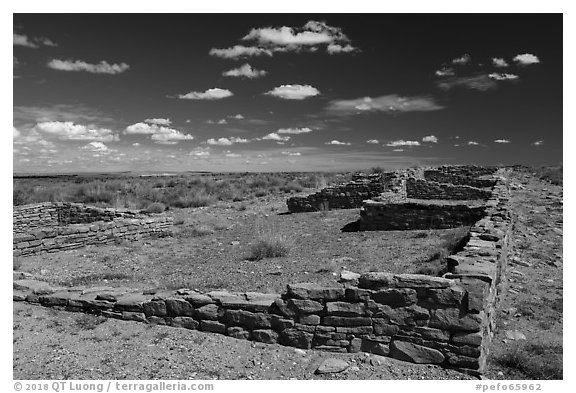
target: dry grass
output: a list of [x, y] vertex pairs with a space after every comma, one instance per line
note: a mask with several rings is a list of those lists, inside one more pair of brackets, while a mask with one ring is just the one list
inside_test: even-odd
[[257, 238], [254, 244], [250, 248], [251, 253], [248, 259], [258, 261], [267, 258], [283, 257], [288, 255], [291, 249], [294, 245], [294, 242], [290, 236], [278, 230], [277, 226], [271, 225], [267, 225], [265, 226], [258, 222], [257, 227]]
[[559, 380], [563, 379], [563, 364], [562, 360], [563, 354], [563, 348], [562, 343], [550, 342], [541, 341], [537, 341], [515, 344], [509, 351], [504, 354], [499, 356], [496, 360], [500, 365], [519, 372], [527, 379], [542, 380], [544, 379]]

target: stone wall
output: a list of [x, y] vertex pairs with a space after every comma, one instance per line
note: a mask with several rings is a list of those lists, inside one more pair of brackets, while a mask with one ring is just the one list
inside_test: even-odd
[[440, 171], [444, 173], [463, 177], [474, 178], [485, 176], [492, 175], [498, 171], [498, 167], [489, 167], [469, 165], [444, 165], [437, 168]]
[[351, 182], [344, 184], [325, 188], [318, 192], [304, 197], [292, 197], [287, 200], [287, 204], [289, 211], [293, 213], [300, 212], [310, 212], [335, 209], [344, 209], [357, 208], [361, 207], [364, 200], [370, 199], [378, 196], [382, 193], [388, 191], [397, 191], [400, 186], [400, 177], [398, 173], [394, 172], [373, 174], [372, 175], [360, 174], [354, 176]]
[[133, 211], [104, 208], [92, 207], [77, 203], [57, 202], [46, 202], [42, 203], [18, 206], [13, 206], [13, 231], [17, 233], [24, 233], [34, 228], [48, 227], [82, 223], [90, 223], [100, 221], [109, 221], [119, 218], [134, 218], [143, 217], [143, 215]]
[[496, 184], [496, 180], [492, 179], [485, 179], [473, 177], [463, 176], [445, 172], [438, 170], [424, 170], [424, 179], [430, 181], [441, 183], [447, 183], [457, 185], [465, 185], [478, 188], [485, 188], [492, 187]]
[[406, 182], [406, 194], [408, 198], [416, 199], [439, 200], [477, 200], [490, 198], [491, 194], [490, 190], [482, 189], [465, 185], [456, 185], [444, 183], [440, 183], [419, 179], [409, 178]]
[[56, 226], [32, 229], [26, 233], [15, 233], [13, 237], [13, 256], [23, 256], [45, 252], [49, 253], [72, 249], [81, 248], [87, 245], [111, 243], [119, 239], [126, 240], [136, 240], [156, 235], [164, 235], [170, 233], [173, 219], [169, 217], [151, 217], [139, 219], [118, 219], [108, 222], [101, 221], [90, 224], [73, 224], [66, 226]]
[[360, 213], [359, 230], [400, 230], [445, 229], [472, 225], [484, 216], [485, 207], [481, 206], [477, 207], [471, 207], [467, 205], [429, 204], [410, 202], [399, 202], [395, 203], [374, 201], [366, 201], [361, 209]]
[[134, 211], [92, 207], [74, 203], [51, 202], [13, 207], [13, 256], [22, 256], [46, 252], [54, 252], [71, 249], [80, 248], [90, 244], [101, 244], [113, 242], [117, 239], [132, 240], [169, 233], [173, 219], [162, 216], [152, 216]]

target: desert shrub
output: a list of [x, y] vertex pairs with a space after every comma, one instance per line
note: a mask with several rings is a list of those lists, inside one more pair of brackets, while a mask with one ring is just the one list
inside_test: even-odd
[[166, 206], [162, 203], [158, 202], [155, 202], [148, 205], [145, 210], [148, 213], [162, 213], [166, 210]]
[[563, 185], [563, 166], [557, 167], [545, 167], [535, 168], [535, 172], [537, 177], [542, 180], [549, 182], [555, 185]]
[[417, 239], [420, 239], [428, 237], [428, 233], [426, 232], [417, 232], [413, 237]]
[[254, 194], [257, 197], [262, 197], [268, 195], [268, 192], [263, 189], [259, 189], [255, 191]]
[[176, 200], [171, 203], [172, 206], [180, 208], [199, 207], [208, 206], [214, 203], [216, 199], [212, 195], [206, 194], [202, 192], [192, 194], [190, 193], [183, 196], [178, 197]]
[[76, 318], [75, 325], [79, 328], [83, 330], [93, 330], [99, 325], [107, 321], [106, 317], [90, 315], [91, 314], [81, 314]]
[[279, 232], [273, 226], [267, 228], [259, 227], [257, 230], [258, 236], [255, 242], [251, 247], [251, 253], [249, 257], [250, 260], [260, 260], [267, 258], [282, 257], [288, 255], [293, 244], [292, 239], [288, 236]]
[[503, 366], [513, 370], [521, 372], [528, 379], [540, 380], [545, 379], [559, 380], [563, 378], [563, 361], [562, 363], [563, 348], [561, 343], [534, 341], [533, 342], [519, 343], [513, 346], [510, 350], [496, 358], [496, 362]]
[[384, 173], [386, 170], [383, 168], [379, 166], [374, 167], [370, 168], [369, 173], [373, 174], [377, 174]]
[[279, 189], [285, 193], [297, 192], [301, 192], [303, 189], [303, 187], [299, 184], [295, 182], [291, 181], [281, 186], [280, 187]]
[[176, 233], [176, 237], [181, 238], [201, 237], [209, 235], [214, 233], [214, 229], [204, 225], [195, 225], [183, 227]]

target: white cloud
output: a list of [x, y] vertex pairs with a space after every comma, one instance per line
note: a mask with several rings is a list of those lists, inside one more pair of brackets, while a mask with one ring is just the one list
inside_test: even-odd
[[210, 156], [210, 152], [205, 150], [196, 150], [190, 152], [189, 155], [196, 157], [208, 157]]
[[304, 128], [282, 128], [278, 130], [277, 131], [278, 134], [290, 134], [294, 135], [313, 132], [313, 130], [307, 127], [302, 127]]
[[80, 148], [83, 150], [87, 150], [95, 152], [104, 152], [109, 150], [109, 149], [104, 143], [94, 141], [96, 142], [91, 142]]
[[259, 139], [264, 140], [270, 140], [280, 142], [285, 142], [291, 139], [291, 137], [289, 136], [281, 136], [277, 133], [270, 133], [268, 134], [263, 137]]
[[401, 139], [402, 140], [391, 141], [386, 144], [386, 146], [392, 147], [405, 146], [420, 146], [420, 143], [417, 141], [412, 141], [408, 140], [408, 141]]
[[502, 68], [508, 67], [509, 65], [504, 58], [492, 58], [492, 63], [495, 67]]
[[34, 129], [42, 134], [56, 137], [62, 140], [89, 140], [105, 142], [113, 141], [118, 139], [118, 137], [112, 130], [104, 128], [90, 128], [83, 125], [75, 124], [72, 122], [60, 122], [56, 121], [54, 122], [45, 122], [37, 123]]
[[229, 118], [234, 119], [240, 120], [244, 119], [244, 116], [241, 114], [235, 114], [237, 115], [228, 116]]
[[181, 99], [202, 100], [214, 100], [221, 99], [233, 96], [233, 94], [230, 90], [217, 88], [212, 88], [202, 92], [190, 92], [186, 94], [176, 96]]
[[151, 135], [151, 139], [157, 143], [174, 144], [178, 141], [188, 140], [192, 140], [195, 138], [191, 135], [185, 134], [177, 130], [159, 125], [155, 123], [150, 124], [139, 122], [126, 127], [124, 133], [131, 135], [135, 135], [139, 134], [144, 135]]
[[326, 110], [335, 114], [344, 115], [375, 112], [393, 113], [398, 112], [431, 111], [443, 109], [443, 107], [435, 103], [432, 98], [424, 97], [402, 97], [394, 94], [374, 98], [368, 97], [346, 100], [334, 100], [329, 103]]
[[471, 62], [471, 57], [469, 54], [465, 54], [460, 57], [456, 58], [452, 60], [452, 63], [458, 65], [465, 65]]
[[47, 64], [48, 67], [56, 70], [65, 71], [73, 71], [75, 72], [82, 71], [99, 74], [119, 74], [127, 71], [130, 67], [127, 63], [114, 64], [110, 64], [106, 61], [102, 61], [97, 64], [90, 64], [80, 60], [68, 60], [52, 59]]
[[174, 144], [179, 141], [190, 140], [194, 139], [193, 135], [185, 134], [177, 130], [165, 127], [158, 127], [156, 132], [150, 138], [157, 143], [170, 144]]
[[242, 57], [255, 56], [261, 56], [263, 55], [272, 56], [272, 51], [268, 49], [256, 47], [248, 47], [240, 45], [236, 45], [229, 48], [222, 49], [212, 48], [209, 52], [210, 55], [223, 58], [230, 59], [237, 59]]
[[391, 151], [396, 152], [402, 152], [405, 150], [403, 149], [399, 148], [401, 149], [394, 149]]
[[19, 130], [14, 127], [13, 128], [13, 139], [17, 139], [21, 134]]
[[448, 76], [454, 76], [455, 74], [455, 73], [454, 69], [450, 68], [443, 68], [439, 70], [436, 70], [435, 72], [436, 76], [441, 76], [439, 77]]
[[30, 38], [26, 35], [23, 34], [13, 33], [13, 45], [24, 46], [32, 48], [37, 48], [40, 46], [50, 46], [55, 47], [58, 45], [47, 38], [42, 37], [34, 38], [35, 37]]
[[293, 156], [301, 156], [301, 152], [296, 152], [282, 151], [281, 153], [282, 155]]
[[131, 145], [135, 147], [141, 146], [140, 145], [140, 143], [136, 142]]
[[348, 53], [353, 52], [358, 50], [359, 49], [355, 48], [349, 44], [344, 45], [336, 44], [329, 44], [327, 47], [327, 51], [329, 54]]
[[536, 146], [540, 146], [544, 144], [544, 141], [543, 140], [539, 140], [534, 142], [530, 145]]
[[507, 144], [511, 142], [510, 140], [502, 139], [498, 139], [493, 141], [496, 143], [505, 144]]
[[379, 140], [375, 139], [369, 139], [371, 140], [367, 140], [366, 143], [371, 144], [379, 144]]
[[242, 157], [242, 155], [237, 153], [226, 153], [225, 156], [229, 158], [237, 158]]
[[324, 143], [327, 145], [337, 145], [348, 146], [352, 144], [348, 142], [342, 142], [337, 140], [333, 140], [329, 142]]
[[318, 95], [321, 93], [315, 88], [309, 85], [301, 85], [297, 84], [295, 85], [282, 85], [271, 90], [263, 94], [274, 96], [283, 99], [297, 100], [301, 100]]
[[517, 55], [512, 59], [520, 65], [524, 66], [525, 65], [535, 64], [540, 63], [540, 61], [538, 57], [532, 54], [527, 53], [523, 54], [519, 54]]
[[249, 64], [245, 64], [241, 66], [241, 67], [227, 71], [222, 73], [223, 76], [234, 77], [240, 77], [252, 79], [259, 78], [264, 76], [268, 74], [268, 72], [263, 70], [258, 70], [254, 68]]
[[327, 44], [339, 42], [344, 43], [349, 41], [340, 28], [329, 26], [324, 22], [313, 21], [309, 21], [301, 28], [297, 29], [285, 26], [274, 28], [275, 27], [254, 28], [242, 39], [256, 41], [261, 45], [284, 46], [312, 46], [320, 44]]
[[171, 124], [171, 120], [170, 119], [156, 118], [153, 118], [149, 119], [145, 119], [144, 121], [147, 123], [159, 125], [169, 126]]
[[240, 143], [248, 143], [251, 141], [250, 140], [237, 137], [233, 137], [227, 138], [222, 137], [217, 139], [212, 138], [207, 140], [206, 143], [210, 145], [229, 146], [233, 144]]
[[488, 75], [489, 78], [500, 81], [505, 80], [515, 80], [519, 78], [519, 76], [514, 74], [504, 73], [492, 73]]
[[435, 143], [439, 142], [438, 141], [438, 138], [436, 136], [432, 135], [429, 135], [422, 138], [422, 142]]
[[468, 140], [467, 145], [472, 146], [477, 146], [481, 144], [475, 141], [469, 141]]

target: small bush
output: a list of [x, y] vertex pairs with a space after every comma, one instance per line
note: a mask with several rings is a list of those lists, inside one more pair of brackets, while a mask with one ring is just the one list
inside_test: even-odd
[[251, 250], [251, 254], [249, 259], [254, 260], [261, 260], [267, 258], [282, 257], [288, 255], [290, 248], [284, 240], [279, 238], [261, 238], [256, 241], [256, 243], [252, 245]]
[[563, 366], [562, 357], [563, 351], [562, 344], [538, 342], [516, 344], [511, 350], [496, 358], [496, 362], [503, 366], [520, 372], [525, 375], [526, 379], [540, 380], [544, 379], [559, 380], [563, 379]]
[[214, 230], [208, 227], [203, 225], [195, 226], [184, 227], [178, 232], [176, 236], [180, 238], [201, 237], [209, 235], [214, 233]]
[[155, 202], [148, 205], [145, 210], [148, 213], [162, 213], [166, 210], [166, 206], [162, 203], [158, 202]]
[[368, 171], [372, 174], [377, 174], [384, 173], [385, 171], [385, 169], [379, 166], [375, 166], [377, 167], [373, 167]]

